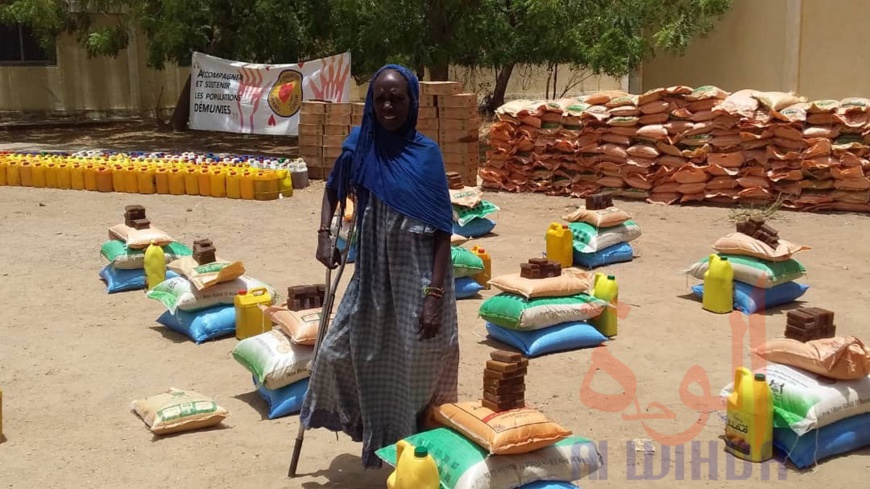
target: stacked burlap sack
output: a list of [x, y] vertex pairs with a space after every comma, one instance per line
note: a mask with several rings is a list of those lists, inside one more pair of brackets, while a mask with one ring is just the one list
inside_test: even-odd
[[[412, 446], [425, 446], [437, 465], [442, 487], [457, 489], [542, 489], [577, 488], [572, 482], [588, 477], [599, 469], [604, 462], [593, 441], [574, 435], [538, 410], [529, 407], [500, 412], [495, 412], [483, 406], [481, 401], [467, 401], [442, 405], [433, 409], [432, 415], [436, 428], [407, 437], [404, 441]], [[376, 453], [384, 462], [394, 467], [398, 464], [396, 444], [380, 449]]]
[[[145, 259], [145, 250], [153, 243], [162, 248], [167, 263], [192, 254], [191, 249], [184, 245], [175, 241], [172, 237], [158, 228], [151, 226], [145, 229], [135, 229], [122, 223], [109, 228], [109, 240], [103, 243], [101, 247], [101, 254], [109, 263], [103, 267], [99, 273], [100, 278], [105, 282], [108, 294], [136, 290], [146, 289], [146, 279], [144, 267]], [[167, 271], [167, 278], [178, 277], [175, 273]]]
[[553, 353], [573, 350], [601, 345], [608, 339], [592, 325], [588, 321], [597, 317], [605, 310], [606, 302], [591, 295], [593, 280], [592, 274], [575, 269], [563, 269], [561, 276], [541, 279], [530, 279], [522, 277], [520, 273], [503, 275], [493, 278], [489, 284], [499, 290], [498, 294], [485, 300], [480, 306], [479, 315], [486, 323], [487, 332], [490, 337], [514, 348], [530, 358]]
[[584, 206], [562, 218], [569, 223], [569, 228], [573, 236], [574, 246], [573, 263], [588, 269], [619, 263], [632, 261], [634, 257], [634, 251], [631, 242], [641, 237], [641, 229], [628, 213], [615, 206], [611, 206], [605, 209], [597, 210], [587, 210]]
[[513, 100], [497, 110], [499, 120], [490, 130], [488, 160], [480, 172], [484, 187], [515, 192], [533, 192], [580, 197], [607, 189], [621, 196], [668, 204], [697, 201], [754, 204], [770, 203], [781, 197], [785, 207], [810, 210], [870, 211], [870, 144], [870, 98], [810, 101], [791, 93], [741, 90], [731, 94], [710, 85], [697, 88], [676, 86], [651, 90], [639, 96], [617, 91], [596, 93], [576, 99], [548, 101]]
[[[186, 336], [198, 344], [234, 334], [236, 330], [235, 298], [239, 291], [252, 291], [258, 289], [265, 289], [274, 302], [278, 298], [274, 288], [254, 278], [247, 276], [245, 266], [240, 262], [233, 262], [217, 258], [215, 262], [200, 266], [192, 256], [184, 256], [168, 264], [167, 279], [148, 291], [147, 297], [161, 303], [167, 309], [157, 320], [161, 325]], [[170, 278], [169, 273], [173, 273], [174, 277]]]
[[[804, 342], [787, 338], [774, 339], [753, 350], [753, 354], [768, 362], [766, 367], [757, 369], [756, 373], [764, 373], [773, 393], [774, 405], [774, 446], [800, 469], [812, 466], [822, 460], [870, 446], [870, 350], [858, 339], [852, 336], [841, 336]], [[733, 382], [720, 392], [726, 398], [733, 390]]]
[[308, 309], [298, 311], [290, 310], [285, 303], [278, 306], [261, 307], [267, 320], [275, 325], [274, 329], [240, 341], [232, 352], [235, 360], [250, 372], [257, 392], [268, 405], [268, 419], [276, 419], [300, 412], [307, 389], [311, 366], [314, 356], [314, 346], [318, 332], [322, 312], [322, 308]]
[[[736, 232], [724, 236], [715, 242], [713, 247], [721, 257], [727, 257], [734, 271], [734, 308], [745, 314], [761, 313], [771, 308], [791, 303], [803, 296], [810, 286], [796, 281], [806, 275], [806, 268], [792, 256], [811, 248], [802, 246], [780, 239], [776, 248], [743, 233]], [[704, 280], [704, 274], [708, 270], [710, 257], [704, 257], [683, 273], [700, 280]], [[703, 300], [704, 288], [703, 283], [692, 287], [693, 294]]]
[[485, 263], [479, 255], [460, 246], [451, 246], [451, 257], [454, 275], [456, 298], [460, 300], [475, 297], [485, 287], [481, 282], [485, 272]]
[[491, 217], [500, 210], [494, 203], [483, 199], [483, 192], [477, 187], [465, 187], [461, 189], [451, 189], [450, 193], [454, 219], [453, 230], [454, 235], [469, 238], [477, 238], [491, 234], [497, 223]]

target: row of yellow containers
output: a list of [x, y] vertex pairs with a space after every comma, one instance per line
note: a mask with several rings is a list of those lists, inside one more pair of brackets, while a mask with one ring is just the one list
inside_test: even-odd
[[167, 165], [121, 165], [65, 163], [20, 162], [0, 160], [0, 186], [17, 186], [147, 194], [194, 195], [254, 200], [275, 200], [281, 195], [287, 197], [292, 196], [292, 179], [288, 170], [278, 170], [247, 168], [237, 168], [226, 165], [195, 165], [189, 164]]

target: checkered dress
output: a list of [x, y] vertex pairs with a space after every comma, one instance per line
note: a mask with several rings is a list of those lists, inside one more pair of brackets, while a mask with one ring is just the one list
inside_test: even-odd
[[457, 316], [453, 271], [451, 266], [445, 274], [442, 325], [435, 339], [418, 340], [419, 321], [424, 299], [422, 291], [430, 282], [434, 257], [434, 228], [399, 213], [371, 195], [362, 220], [355, 272], [336, 311], [336, 316], [320, 347], [301, 413], [301, 421], [307, 429], [320, 428], [345, 432], [355, 441], [363, 443], [362, 462], [365, 467], [381, 467], [381, 461], [373, 452], [418, 432], [418, 419], [429, 405], [457, 402], [459, 352]]

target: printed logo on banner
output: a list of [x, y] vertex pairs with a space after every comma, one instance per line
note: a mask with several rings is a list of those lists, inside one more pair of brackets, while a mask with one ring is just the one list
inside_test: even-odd
[[282, 71], [269, 93], [268, 98], [269, 106], [276, 115], [286, 118], [296, 115], [300, 110], [303, 98], [302, 82], [303, 74], [295, 70], [290, 69]]

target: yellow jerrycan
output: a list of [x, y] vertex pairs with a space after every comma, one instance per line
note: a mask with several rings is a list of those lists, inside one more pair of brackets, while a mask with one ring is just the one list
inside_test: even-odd
[[111, 172], [114, 192], [125, 192], [125, 187], [123, 171], [123, 167], [119, 164], [115, 164], [109, 168], [111, 168]]
[[185, 194], [185, 177], [183, 171], [179, 168], [171, 168], [168, 173], [169, 194], [174, 195], [181, 195]]
[[260, 306], [261, 305], [268, 307], [272, 304], [272, 297], [265, 288], [260, 287], [249, 291], [245, 290], [240, 290], [237, 294], [234, 300], [234, 304], [236, 315], [236, 339], [241, 340], [264, 333], [272, 329], [272, 322], [266, 316]]
[[185, 193], [188, 195], [199, 195], [198, 172], [196, 168], [190, 165], [185, 171], [184, 177], [185, 185]]
[[212, 197], [221, 198], [227, 197], [226, 178], [226, 174], [224, 168], [216, 166], [211, 170], [210, 183], [210, 194]]
[[206, 166], [202, 166], [198, 171], [198, 183], [199, 195], [208, 197], [211, 196], [211, 176], [210, 169]]
[[476, 245], [469, 251], [480, 257], [484, 265], [484, 269], [481, 273], [477, 274], [472, 277], [476, 282], [487, 290], [491, 288], [489, 282], [492, 277], [491, 257], [484, 248]]
[[596, 273], [594, 277], [593, 288], [593, 296], [608, 303], [603, 312], [591, 321], [594, 327], [600, 331], [604, 336], [613, 337], [617, 335], [618, 329], [617, 304], [618, 306], [618, 285], [614, 275], [605, 275], [601, 273]]
[[741, 459], [753, 462], [763, 462], [773, 458], [773, 424], [774, 410], [772, 393], [764, 374], [753, 374], [747, 367], [740, 367], [735, 372], [733, 391], [729, 396], [727, 402], [727, 418], [725, 430], [726, 451]]
[[227, 171], [226, 178], [226, 193], [228, 198], [233, 199], [241, 199], [241, 174], [235, 170], [231, 169]]
[[157, 285], [166, 280], [166, 267], [165, 254], [163, 249], [152, 242], [145, 251], [144, 258], [144, 266], [146, 278], [146, 286], [147, 290], [151, 290]]
[[142, 165], [137, 167], [136, 166], [137, 188], [138, 193], [143, 194], [155, 194], [156, 192], [154, 169], [146, 165]]
[[127, 193], [139, 193], [139, 180], [137, 171], [137, 167], [131, 164], [122, 167], [123, 185], [123, 191]]
[[71, 188], [75, 190], [85, 190], [85, 165], [78, 163], [72, 163], [71, 166]]
[[568, 225], [554, 222], [549, 225], [546, 236], [546, 255], [547, 259], [558, 263], [564, 268], [570, 268], [573, 264], [573, 236]]
[[97, 191], [98, 188], [97, 183], [97, 169], [98, 167], [91, 163], [84, 166], [84, 181], [85, 189], [89, 191]]
[[45, 179], [47, 188], [59, 188], [58, 179], [58, 169], [57, 164], [52, 162], [42, 166], [45, 168]]
[[[45, 169], [39, 161], [32, 163], [28, 161], [22, 161], [20, 166], [21, 176], [21, 187], [30, 187], [45, 188]], [[33, 180], [38, 180], [39, 186], [36, 181]]]
[[436, 463], [425, 447], [414, 447], [404, 440], [400, 440], [396, 445], [396, 468], [388, 478], [387, 483], [387, 489], [440, 489], [440, 478]]
[[293, 188], [292, 177], [288, 169], [281, 169], [277, 171], [279, 182], [279, 187], [281, 196], [286, 197], [292, 197], [293, 193]]
[[169, 179], [169, 169], [165, 167], [158, 167], [154, 169], [154, 175], [155, 189], [157, 194], [170, 194]]
[[21, 176], [20, 169], [21, 171], [21, 166], [18, 162], [14, 161], [9, 161], [6, 171], [7, 173], [7, 185], [12, 186], [22, 186]]
[[96, 169], [94, 177], [95, 178], [96, 190], [100, 192], [107, 192], [120, 191], [115, 188], [115, 175], [117, 171], [112, 168], [112, 167], [100, 165]]
[[733, 308], [733, 269], [731, 264], [726, 257], [721, 257], [716, 254], [711, 254], [709, 258], [708, 269], [704, 275], [704, 279], [702, 303], [702, 308], [713, 313], [726, 314], [732, 312]]
[[8, 164], [4, 159], [0, 158], [0, 186], [5, 186], [9, 185], [8, 181], [7, 170]]
[[240, 185], [240, 195], [243, 200], [253, 200], [255, 197], [255, 170], [246, 170], [241, 174]]
[[61, 161], [58, 165], [57, 175], [58, 173], [58, 188], [63, 189], [72, 189], [72, 169], [69, 164]]

